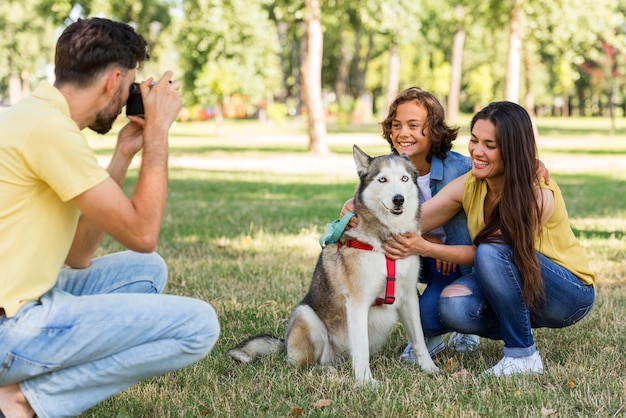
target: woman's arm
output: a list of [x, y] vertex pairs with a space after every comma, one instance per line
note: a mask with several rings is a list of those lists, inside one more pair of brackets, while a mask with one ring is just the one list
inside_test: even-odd
[[429, 241], [418, 234], [411, 233], [393, 236], [394, 239], [387, 242], [382, 246], [387, 256], [393, 259], [401, 259], [413, 254], [419, 255], [451, 263], [469, 266], [473, 266], [476, 248], [471, 245], [448, 245]]
[[420, 225], [423, 233], [429, 232], [442, 225], [449, 220], [462, 209], [462, 204], [464, 185], [467, 173], [451, 181], [434, 196], [430, 199], [421, 205], [420, 214]]

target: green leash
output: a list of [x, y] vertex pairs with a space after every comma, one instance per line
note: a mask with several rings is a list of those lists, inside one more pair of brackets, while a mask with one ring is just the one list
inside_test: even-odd
[[338, 219], [333, 222], [326, 225], [326, 229], [325, 233], [321, 235], [319, 242], [321, 247], [324, 248], [328, 244], [337, 243], [341, 235], [344, 231], [347, 225], [350, 220], [355, 214], [349, 211], [340, 219]]

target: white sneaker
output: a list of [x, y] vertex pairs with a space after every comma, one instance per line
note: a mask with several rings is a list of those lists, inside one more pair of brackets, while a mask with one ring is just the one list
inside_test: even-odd
[[543, 374], [543, 366], [541, 357], [537, 351], [529, 356], [516, 358], [504, 356], [497, 364], [483, 373], [485, 375], [500, 377], [503, 376], [508, 376], [520, 374]]

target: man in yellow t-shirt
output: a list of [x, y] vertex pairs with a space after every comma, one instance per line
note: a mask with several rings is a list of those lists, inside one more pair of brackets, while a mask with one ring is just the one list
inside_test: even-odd
[[[100, 18], [80, 19], [66, 28], [56, 45], [54, 86], [43, 81], [33, 94], [0, 114], [0, 288], [0, 359], [4, 365], [0, 374], [0, 416], [74, 416], [143, 379], [186, 366], [208, 355], [219, 335], [219, 324], [214, 309], [204, 301], [163, 294], [168, 272], [163, 259], [155, 252], [167, 194], [168, 131], [181, 109], [180, 84], [168, 71], [152, 86], [152, 78], [139, 85], [145, 116], [129, 116], [130, 122], [121, 129], [108, 169], [101, 168], [81, 131], [86, 127], [103, 134], [109, 131], [126, 102], [138, 67], [149, 58], [145, 40], [128, 25]], [[135, 189], [129, 199], [121, 189], [132, 159], [141, 149], [143, 155]], [[93, 258], [105, 231], [126, 247], [129, 251]]]

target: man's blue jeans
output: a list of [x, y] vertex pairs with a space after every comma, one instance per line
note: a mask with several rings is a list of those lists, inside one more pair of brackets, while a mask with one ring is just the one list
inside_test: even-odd
[[87, 269], [62, 269], [55, 287], [43, 295], [39, 301], [26, 303], [13, 318], [0, 317], [0, 386], [18, 382], [23, 393], [39, 417], [56, 417], [75, 416], [115, 394], [144, 379], [184, 367], [205, 357], [216, 343], [220, 330], [217, 316], [211, 305], [196, 299], [162, 294], [167, 278], [167, 267], [158, 254], [141, 254], [127, 251], [96, 258]]
[[595, 295], [593, 286], [583, 284], [574, 274], [537, 252], [546, 293], [537, 310], [531, 312], [522, 297], [522, 285], [519, 271], [513, 261], [512, 251], [509, 246], [500, 244], [481, 244], [477, 248], [473, 273], [462, 277], [453, 283], [467, 286], [471, 291], [471, 295], [463, 296], [442, 296], [439, 301], [439, 313], [445, 327], [462, 333], [479, 335], [487, 338], [504, 341], [504, 356], [521, 357], [532, 355], [536, 350], [531, 328], [562, 328], [572, 325], [587, 315], [593, 306]]

